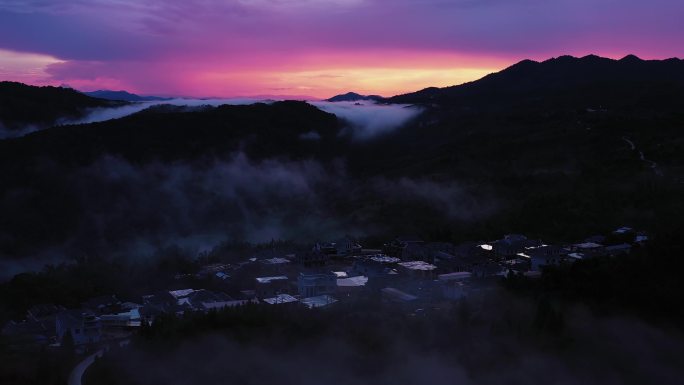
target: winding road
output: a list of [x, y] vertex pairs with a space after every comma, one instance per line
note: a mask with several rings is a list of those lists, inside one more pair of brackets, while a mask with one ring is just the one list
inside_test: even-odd
[[102, 348], [94, 353], [88, 356], [83, 360], [77, 364], [71, 372], [68, 379], [68, 385], [81, 385], [83, 375], [89, 366], [94, 363], [96, 357], [102, 357], [106, 349]]
[[623, 136], [622, 138], [630, 147], [632, 151], [637, 151], [639, 155], [640, 160], [650, 165], [649, 166], [657, 176], [663, 176], [663, 173], [661, 169], [659, 169], [657, 163], [648, 159], [646, 159], [644, 153], [636, 147], [635, 143], [627, 137]]
[[[82, 379], [85, 372], [91, 364], [92, 365], [95, 361], [96, 357], [99, 358], [103, 356], [105, 352], [109, 350], [109, 345], [106, 345], [90, 355], [85, 358], [75, 366], [73, 370], [70, 372], [68, 380], [68, 385], [82, 385]], [[124, 340], [118, 342], [119, 347], [123, 347], [129, 344], [131, 340]]]

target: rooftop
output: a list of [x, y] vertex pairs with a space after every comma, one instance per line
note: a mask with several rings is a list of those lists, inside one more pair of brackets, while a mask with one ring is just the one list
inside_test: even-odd
[[222, 301], [206, 302], [202, 302], [202, 307], [207, 310], [216, 309], [220, 309], [239, 306], [246, 304], [250, 302], [250, 300], [234, 300], [230, 301]]
[[622, 244], [608, 246], [607, 245], [606, 250], [610, 251], [617, 250], [622, 250], [631, 249], [631, 245], [624, 243]]
[[629, 227], [620, 227], [613, 232], [616, 234], [623, 234], [628, 233], [633, 231], [633, 229]]
[[584, 249], [588, 249], [599, 248], [603, 247], [602, 245], [595, 243], [589, 242], [585, 242], [583, 243], [575, 244], [574, 246], [577, 248]]
[[419, 298], [418, 297], [404, 292], [395, 288], [387, 287], [389, 288], [386, 288], [382, 289], [383, 294], [384, 294], [392, 298], [392, 299], [407, 302], [413, 301]]
[[272, 276], [270, 277], [260, 277], [256, 278], [257, 282], [260, 283], [264, 284], [269, 283], [273, 281], [285, 280], [289, 280], [287, 276]]
[[186, 297], [195, 291], [194, 289], [185, 289], [181, 290], [169, 291], [169, 295], [170, 293], [174, 298], [178, 299], [181, 298]]
[[353, 277], [343, 278], [337, 279], [337, 286], [340, 287], [359, 287], [364, 286], [366, 285], [368, 281], [368, 277], [364, 276], [357, 276]]
[[289, 260], [285, 258], [275, 257], [276, 258], [265, 259], [261, 260], [261, 263], [269, 265], [283, 264], [290, 263], [290, 260]]
[[276, 296], [276, 297], [264, 299], [263, 301], [269, 304], [276, 304], [291, 303], [299, 301], [294, 297], [288, 294], [280, 294]]
[[453, 272], [455, 273], [442, 274], [438, 276], [438, 279], [442, 281], [463, 280], [468, 279], [473, 275], [469, 272]]
[[408, 261], [410, 262], [405, 262], [399, 263], [399, 265], [405, 268], [412, 270], [431, 271], [437, 268], [437, 267], [433, 265], [423, 261]]
[[371, 256], [369, 259], [376, 262], [385, 263], [395, 263], [400, 262], [400, 259], [395, 257], [391, 257], [383, 254], [379, 254], [377, 255]]
[[309, 308], [313, 308], [324, 307], [332, 304], [338, 301], [331, 296], [327, 295], [320, 295], [322, 296], [311, 297], [302, 299], [300, 302]]
[[571, 258], [580, 260], [584, 258], [584, 255], [580, 253], [569, 253], [568, 256], [569, 257]]

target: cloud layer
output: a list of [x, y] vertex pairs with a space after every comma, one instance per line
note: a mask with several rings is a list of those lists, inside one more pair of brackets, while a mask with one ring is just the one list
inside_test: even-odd
[[[368, 101], [362, 103], [344, 102], [310, 101], [309, 103], [324, 111], [334, 114], [345, 122], [347, 126], [347, 133], [357, 140], [365, 140], [391, 131], [405, 124], [412, 119], [416, 117], [422, 112], [422, 108], [406, 105], [390, 105], [378, 104]], [[94, 109], [82, 118], [74, 120], [62, 120], [59, 124], [85, 124], [121, 118], [144, 110], [151, 107], [161, 105], [187, 106], [191, 108], [209, 106], [215, 107], [226, 104], [233, 105], [241, 105], [257, 103], [269, 103], [273, 100], [260, 100], [245, 98], [234, 98], [230, 99], [175, 99], [160, 101], [149, 101], [131, 104], [119, 107]], [[10, 132], [15, 136], [21, 136], [36, 130], [29, 127], [25, 130]], [[315, 136], [303, 136], [302, 139], [317, 140]], [[2, 138], [3, 130], [0, 125], [0, 138]]]
[[417, 116], [422, 112], [422, 108], [405, 105], [388, 105], [378, 104], [369, 101], [365, 101], [360, 103], [350, 102], [310, 102], [315, 106], [324, 111], [334, 114], [348, 123], [352, 136], [358, 139], [368, 139], [389, 132], [406, 123]]

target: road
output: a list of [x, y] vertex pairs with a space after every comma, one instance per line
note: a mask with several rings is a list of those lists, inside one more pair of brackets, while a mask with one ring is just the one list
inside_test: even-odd
[[643, 152], [637, 148], [634, 142], [624, 135], [622, 138], [630, 147], [632, 151], [637, 151], [639, 156], [640, 160], [648, 164], [649, 164], [649, 166], [657, 176], [663, 176], [663, 172], [658, 167], [657, 163], [651, 160], [645, 158], [645, 156]]
[[88, 356], [83, 360], [77, 364], [71, 372], [68, 379], [68, 385], [81, 385], [83, 375], [89, 366], [94, 362], [96, 357], [101, 357], [104, 353], [105, 349], [103, 348]]
[[[106, 345], [95, 352], [88, 356], [76, 365], [69, 375], [68, 381], [68, 385], [81, 385], [83, 376], [88, 367], [94, 363], [96, 357], [101, 358], [105, 352], [109, 350], [109, 345]], [[123, 347], [129, 345], [130, 340], [124, 340], [118, 342], [119, 347]]]

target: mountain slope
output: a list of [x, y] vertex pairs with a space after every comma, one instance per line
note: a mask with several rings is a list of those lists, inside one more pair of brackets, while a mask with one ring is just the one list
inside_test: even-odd
[[158, 97], [154, 96], [142, 96], [125, 91], [97, 90], [99, 91], [83, 92], [86, 95], [96, 98], [119, 101], [137, 102], [144, 101], [158, 101], [169, 100], [169, 98]]
[[[126, 255], [138, 251], [127, 246], [145, 244], [148, 250], [200, 233], [235, 240], [293, 237], [306, 242], [355, 232], [385, 237], [400, 234], [417, 234], [426, 239], [461, 241], [493, 238], [514, 231], [551, 241], [568, 241], [627, 225], [656, 233], [684, 229], [684, 204], [684, 94], [677, 71], [652, 73], [652, 68], [679, 66], [680, 61], [642, 62], [630, 57], [621, 62], [592, 57], [583, 59], [563, 58], [542, 63], [526, 62], [467, 85], [434, 91], [439, 95], [412, 124], [366, 140], [350, 140], [336, 118], [305, 103], [296, 102], [190, 109], [163, 105], [122, 119], [86, 125], [57, 127], [0, 144], [0, 256], [20, 258], [46, 251], [109, 253], [121, 248]], [[625, 72], [610, 81], [590, 74], [612, 72], [627, 65]], [[424, 100], [424, 91], [406, 97], [415, 102]]]
[[0, 82], [0, 124], [11, 130], [18, 130], [28, 125], [44, 127], [50, 126], [56, 123], [61, 119], [76, 118], [82, 117], [88, 108], [107, 107], [120, 105], [124, 102], [116, 102], [90, 97], [68, 88], [54, 87], [34, 87], [15, 82]]
[[[287, 101], [270, 104], [236, 105], [224, 105], [217, 107], [188, 108], [166, 105], [152, 107], [124, 118], [85, 125], [75, 125], [56, 127], [19, 138], [0, 142], [0, 165], [21, 164], [20, 160], [31, 163], [36, 158], [44, 157], [62, 163], [73, 165], [86, 165], [103, 155], [120, 156], [135, 162], [187, 160], [215, 155], [219, 156], [236, 151], [243, 151], [257, 158], [285, 155], [296, 157], [302, 152], [309, 152], [323, 144], [329, 145], [337, 141], [338, 123], [334, 115], [322, 111], [304, 102]], [[300, 135], [316, 132], [318, 142], [300, 140]]]
[[[397, 103], [429, 103], [443, 105], [479, 107], [483, 104], [494, 106], [500, 103], [517, 104], [531, 102], [542, 106], [546, 102], [542, 98], [550, 99], [555, 103], [573, 104], [582, 103], [587, 106], [604, 107], [616, 106], [631, 102], [635, 97], [648, 102], [669, 103], [668, 95], [681, 92], [684, 87], [684, 61], [679, 59], [655, 60], [642, 60], [632, 55], [619, 60], [614, 60], [591, 55], [580, 58], [564, 56], [540, 62], [524, 60], [499, 72], [488, 75], [481, 79], [460, 85], [443, 88], [429, 88], [416, 92], [393, 97], [388, 100]], [[637, 87], [640, 95], [634, 94]]]
[[348, 102], [365, 101], [370, 100], [374, 101], [378, 101], [384, 99], [380, 96], [376, 95], [363, 95], [353, 92], [347, 92], [349, 93], [337, 95], [326, 100], [330, 102]]

